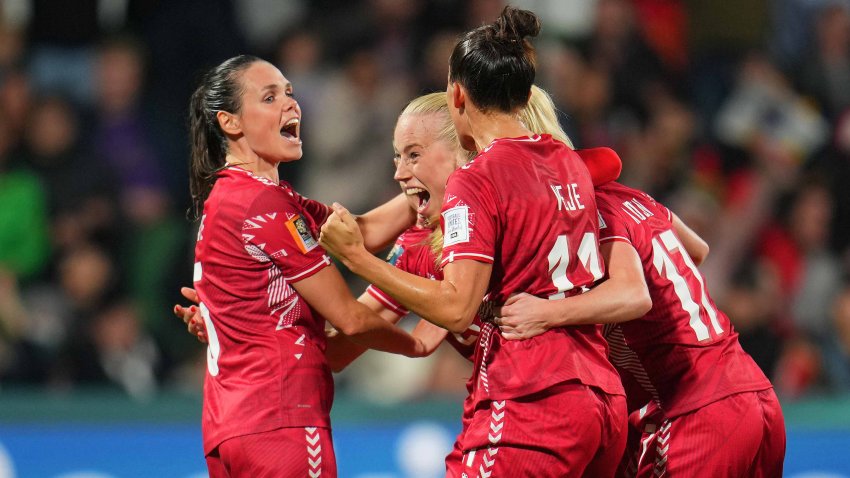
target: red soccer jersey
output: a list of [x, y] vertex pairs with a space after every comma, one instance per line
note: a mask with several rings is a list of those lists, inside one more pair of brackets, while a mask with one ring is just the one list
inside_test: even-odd
[[[599, 256], [597, 241], [598, 218], [591, 179], [585, 165], [576, 153], [548, 135], [496, 140], [467, 165], [453, 173], [448, 180], [441, 222], [444, 234], [443, 264], [460, 259], [470, 259], [494, 264], [486, 300], [500, 304], [513, 292], [526, 292], [541, 297], [557, 298], [578, 293], [602, 277], [604, 265]], [[573, 379], [612, 394], [623, 394], [619, 377], [607, 358], [607, 347], [599, 326], [593, 325], [558, 328], [524, 341], [505, 341], [491, 322], [482, 326], [474, 363], [474, 401], [518, 398]]]
[[204, 397], [203, 422], [204, 449], [207, 454], [227, 438], [285, 427], [308, 426], [329, 427], [329, 413], [333, 397], [333, 380], [324, 356], [325, 343], [324, 320], [293, 290], [292, 283], [302, 280], [330, 265], [330, 260], [318, 243], [318, 222], [327, 218], [328, 208], [299, 196], [287, 183], [275, 184], [239, 168], [231, 167], [221, 172], [205, 205], [195, 252], [194, 284], [199, 295], [209, 341]]
[[[401, 270], [422, 277], [438, 280], [443, 280], [442, 271], [437, 269], [435, 256], [430, 246], [429, 239], [431, 230], [426, 228], [412, 227], [399, 236], [387, 260]], [[481, 325], [481, 320], [477, 316], [468, 329], [460, 334], [449, 333], [446, 337], [446, 341], [459, 353], [468, 360], [472, 361]], [[367, 290], [374, 298], [390, 309], [400, 315], [406, 315], [409, 311], [382, 290], [371, 284]]]
[[[421, 246], [428, 247], [427, 242], [431, 233], [431, 229], [413, 226], [399, 235], [387, 259], [390, 264], [413, 274], [433, 279], [434, 266], [423, 268], [422, 273], [405, 267], [401, 267], [408, 259], [411, 255], [411, 251], [415, 250]], [[405, 307], [383, 291], [370, 283], [367, 289], [369, 294], [387, 308], [402, 316], [407, 315], [409, 312]]]
[[[635, 375], [636, 380], [658, 400], [668, 418], [685, 413], [734, 393], [767, 389], [772, 385], [749, 355], [743, 351], [730, 321], [715, 305], [708, 293], [705, 281], [673, 230], [672, 213], [643, 192], [615, 183], [610, 183], [597, 188], [597, 202], [601, 216], [600, 242], [616, 240], [631, 243], [640, 257], [653, 305], [650, 311], [642, 318], [619, 324], [625, 343], [633, 350], [639, 362], [620, 364]], [[612, 343], [612, 360], [618, 362], [617, 349]]]

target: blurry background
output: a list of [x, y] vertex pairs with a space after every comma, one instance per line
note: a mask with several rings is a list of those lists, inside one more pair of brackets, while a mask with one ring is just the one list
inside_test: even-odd
[[[496, 18], [505, 2], [494, 0], [2, 0], [0, 11], [0, 477], [57, 477], [204, 476], [199, 421], [205, 351], [170, 312], [182, 285], [190, 285], [194, 224], [187, 220], [188, 197], [186, 111], [190, 94], [203, 71], [238, 53], [254, 53], [276, 64], [293, 83], [303, 110], [304, 159], [282, 167], [282, 175], [304, 195], [362, 212], [394, 195], [391, 138], [396, 115], [412, 96], [445, 89], [448, 56], [458, 33]], [[850, 446], [850, 75], [850, 2], [834, 0], [518, 0], [514, 4], [537, 11], [544, 23], [538, 45], [538, 83], [550, 91], [576, 147], [611, 146], [624, 158], [622, 182], [648, 191], [675, 211], [710, 243], [712, 252], [703, 268], [713, 296], [738, 329], [743, 345], [773, 381], [785, 407], [789, 431], [788, 476], [850, 476], [850, 465], [839, 459]], [[454, 440], [469, 366], [447, 349], [424, 361], [370, 353], [337, 378], [335, 437], [341, 476], [441, 476], [442, 458]], [[351, 277], [351, 287], [358, 295], [365, 284]]]

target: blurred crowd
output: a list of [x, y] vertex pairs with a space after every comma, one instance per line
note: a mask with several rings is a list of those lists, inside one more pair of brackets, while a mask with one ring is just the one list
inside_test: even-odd
[[[409, 98], [445, 88], [448, 57], [458, 33], [496, 18], [504, 4], [501, 0], [4, 0], [0, 16], [0, 391], [21, 385], [61, 392], [89, 385], [114, 387], [142, 400], [163, 389], [201, 391], [205, 351], [171, 314], [171, 305], [181, 301], [179, 286], [191, 284], [194, 227], [189, 220], [187, 101], [202, 71], [237, 53], [253, 53], [277, 64], [292, 83], [303, 112], [304, 159], [281, 167], [281, 175], [305, 195], [362, 212], [394, 195], [391, 138], [396, 117]], [[545, 21], [538, 46], [538, 83], [552, 93], [565, 128], [578, 148], [610, 145], [624, 158], [623, 183], [645, 190], [670, 207], [708, 241], [712, 251], [702, 268], [714, 298], [735, 324], [743, 343], [786, 400], [818, 393], [850, 392], [850, 0], [741, 0], [734, 2], [657, 0], [518, 0], [512, 4], [536, 11]], [[448, 350], [424, 361], [370, 353], [339, 377], [339, 388], [381, 400], [413, 399], [434, 394], [463, 394], [469, 367]], [[358, 295], [364, 284], [351, 278], [352, 289]]]

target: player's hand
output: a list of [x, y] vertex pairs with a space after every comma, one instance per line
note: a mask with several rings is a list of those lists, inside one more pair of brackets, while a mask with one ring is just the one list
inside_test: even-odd
[[546, 309], [548, 301], [525, 293], [521, 293], [509, 297], [499, 314], [494, 319], [494, 323], [499, 327], [503, 337], [510, 340], [518, 340], [527, 339], [541, 334], [549, 330], [549, 324], [547, 319], [550, 315]]
[[[204, 321], [201, 316], [199, 308], [195, 305], [185, 307], [178, 304], [174, 306], [173, 313], [187, 325], [187, 331], [191, 334], [196, 336], [201, 343], [208, 343]], [[196, 304], [200, 302], [196, 291], [191, 288], [183, 287], [180, 292], [184, 297]]]
[[326, 251], [343, 261], [350, 260], [355, 254], [364, 250], [364, 241], [358, 225], [353, 215], [344, 207], [337, 203], [333, 204], [334, 213], [330, 215], [321, 229], [320, 243]]

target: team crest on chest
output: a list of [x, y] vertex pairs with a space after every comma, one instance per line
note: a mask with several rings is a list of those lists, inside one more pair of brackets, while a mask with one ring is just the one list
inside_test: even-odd
[[302, 253], [306, 253], [318, 246], [318, 242], [313, 236], [304, 218], [299, 215], [294, 215], [286, 221], [286, 226], [295, 241], [296, 245], [300, 249]]

